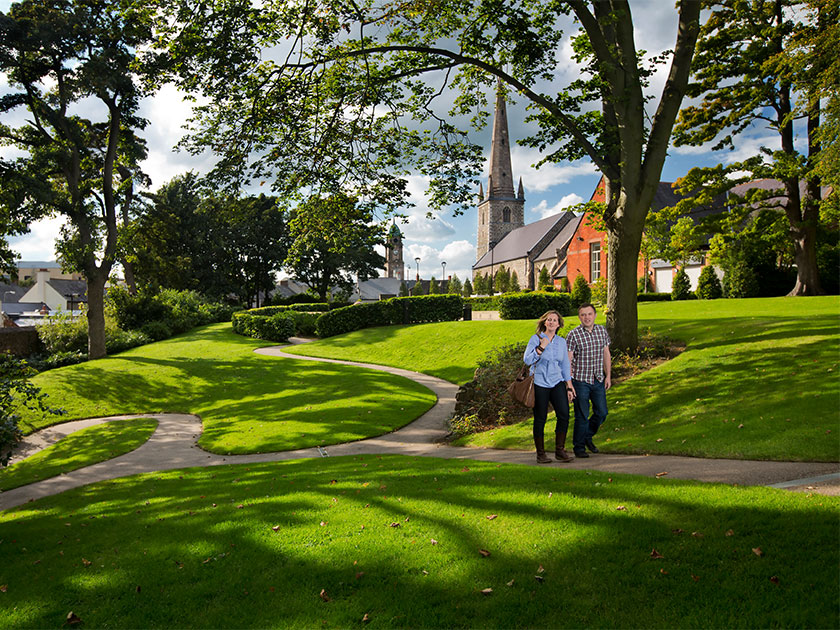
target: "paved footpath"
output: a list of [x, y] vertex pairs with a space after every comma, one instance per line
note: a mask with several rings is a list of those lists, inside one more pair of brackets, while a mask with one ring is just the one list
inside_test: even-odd
[[[409, 378], [431, 389], [437, 395], [437, 403], [421, 417], [401, 429], [379, 437], [338, 445], [262, 454], [225, 456], [209, 453], [199, 448], [197, 442], [202, 430], [201, 420], [197, 416], [186, 414], [150, 414], [89, 419], [55, 425], [26, 437], [16, 452], [13, 462], [24, 458], [83, 428], [111, 421], [142, 417], [158, 419], [158, 427], [148, 441], [130, 453], [46, 480], [0, 493], [0, 510], [11, 508], [33, 500], [92, 483], [142, 473], [190, 467], [282, 461], [304, 458], [366, 454], [398, 454], [536, 465], [534, 452], [454, 447], [441, 443], [447, 433], [446, 421], [454, 409], [457, 386], [436, 377], [392, 367], [287, 354], [278, 346], [255, 350], [260, 354], [306, 360], [345, 364], [379, 370]], [[694, 458], [690, 457], [602, 454], [568, 463], [557, 462], [543, 466], [557, 469], [594, 470], [743, 485], [761, 485], [840, 496], [840, 463], [786, 462]]]

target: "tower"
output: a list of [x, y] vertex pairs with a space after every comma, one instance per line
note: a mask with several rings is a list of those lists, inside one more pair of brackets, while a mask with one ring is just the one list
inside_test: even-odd
[[477, 245], [477, 260], [490, 250], [490, 243], [497, 243], [507, 234], [517, 228], [524, 226], [524, 190], [521, 178], [519, 183], [518, 194], [514, 192], [513, 178], [511, 164], [510, 147], [505, 101], [500, 89], [497, 93], [491, 144], [490, 163], [486, 199], [482, 186], [479, 191]]
[[386, 277], [404, 280], [405, 271], [403, 257], [403, 246], [402, 242], [403, 236], [400, 230], [394, 221], [389, 231], [386, 242], [386, 257], [385, 267]]

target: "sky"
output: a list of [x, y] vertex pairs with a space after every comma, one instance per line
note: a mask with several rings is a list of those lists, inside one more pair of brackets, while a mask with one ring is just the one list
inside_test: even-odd
[[[410, 177], [409, 188], [415, 207], [407, 209], [408, 224], [399, 224], [404, 236], [404, 260], [411, 263], [411, 278], [416, 272], [415, 258], [420, 258], [419, 271], [422, 278], [442, 278], [444, 261], [446, 276], [457, 274], [461, 280], [471, 276], [471, 267], [475, 260], [477, 217], [475, 209], [457, 217], [450, 211], [436, 212], [433, 219], [426, 218], [428, 208], [423, 195], [425, 186], [422, 177]], [[514, 181], [522, 179], [525, 191], [525, 222], [529, 223], [562, 211], [567, 207], [589, 199], [600, 176], [588, 159], [571, 163], [545, 165], [539, 169], [533, 168], [541, 156], [537, 150], [519, 146], [516, 142], [533, 132], [525, 122], [526, 102], [515, 98], [507, 107]], [[213, 160], [211, 155], [194, 156], [173, 149], [183, 135], [183, 126], [191, 111], [191, 106], [173, 86], [166, 86], [154, 96], [143, 101], [140, 114], [151, 122], [143, 134], [149, 146], [149, 158], [141, 165], [152, 181], [152, 191], [176, 176], [192, 170], [200, 174], [207, 172]], [[740, 139], [735, 151], [712, 152], [709, 147], [671, 147], [661, 179], [670, 182], [686, 174], [691, 167], [733, 162], [755, 154], [760, 146], [776, 147], [779, 141], [767, 130], [758, 126]], [[672, 3], [661, 0], [631, 0], [637, 46], [655, 54], [674, 46], [676, 35], [676, 12]], [[55, 260], [54, 242], [62, 224], [61, 218], [51, 218], [32, 224], [30, 233], [9, 241], [22, 260]], [[574, 76], [577, 72], [567, 40], [558, 60], [558, 76]], [[666, 64], [653, 77], [649, 92], [657, 96], [648, 107], [655, 108], [667, 71]], [[472, 140], [485, 148], [485, 158], [489, 160], [491, 123], [483, 131], [472, 136]], [[7, 0], [0, 0], [0, 10], [6, 13], [12, 3]], [[9, 157], [13, 155], [8, 147], [0, 147], [0, 156]], [[0, 95], [7, 88], [0, 74]], [[482, 178], [485, 189], [487, 168]]]

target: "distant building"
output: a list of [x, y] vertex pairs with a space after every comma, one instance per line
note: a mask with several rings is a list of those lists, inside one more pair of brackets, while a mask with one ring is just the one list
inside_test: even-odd
[[394, 278], [400, 280], [405, 280], [405, 269], [403, 255], [403, 236], [395, 221], [390, 228], [386, 242], [385, 271], [385, 278]]
[[17, 282], [24, 283], [30, 279], [34, 280], [39, 271], [48, 271], [50, 279], [71, 280], [84, 280], [84, 276], [80, 273], [74, 272], [70, 273], [64, 272], [60, 264], [54, 261], [19, 261], [17, 264]]

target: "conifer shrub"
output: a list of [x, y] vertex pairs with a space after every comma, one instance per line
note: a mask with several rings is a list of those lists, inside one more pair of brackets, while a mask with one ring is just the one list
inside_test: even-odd
[[672, 284], [671, 298], [673, 301], [690, 299], [693, 295], [690, 286], [690, 280], [684, 268], [680, 268], [675, 275]]
[[574, 280], [571, 292], [572, 306], [576, 309], [579, 305], [591, 302], [591, 290], [588, 283], [583, 275], [578, 275]]
[[698, 286], [695, 293], [699, 299], [717, 299], [722, 297], [722, 287], [714, 268], [711, 266], [705, 266], [702, 270], [698, 279]]

